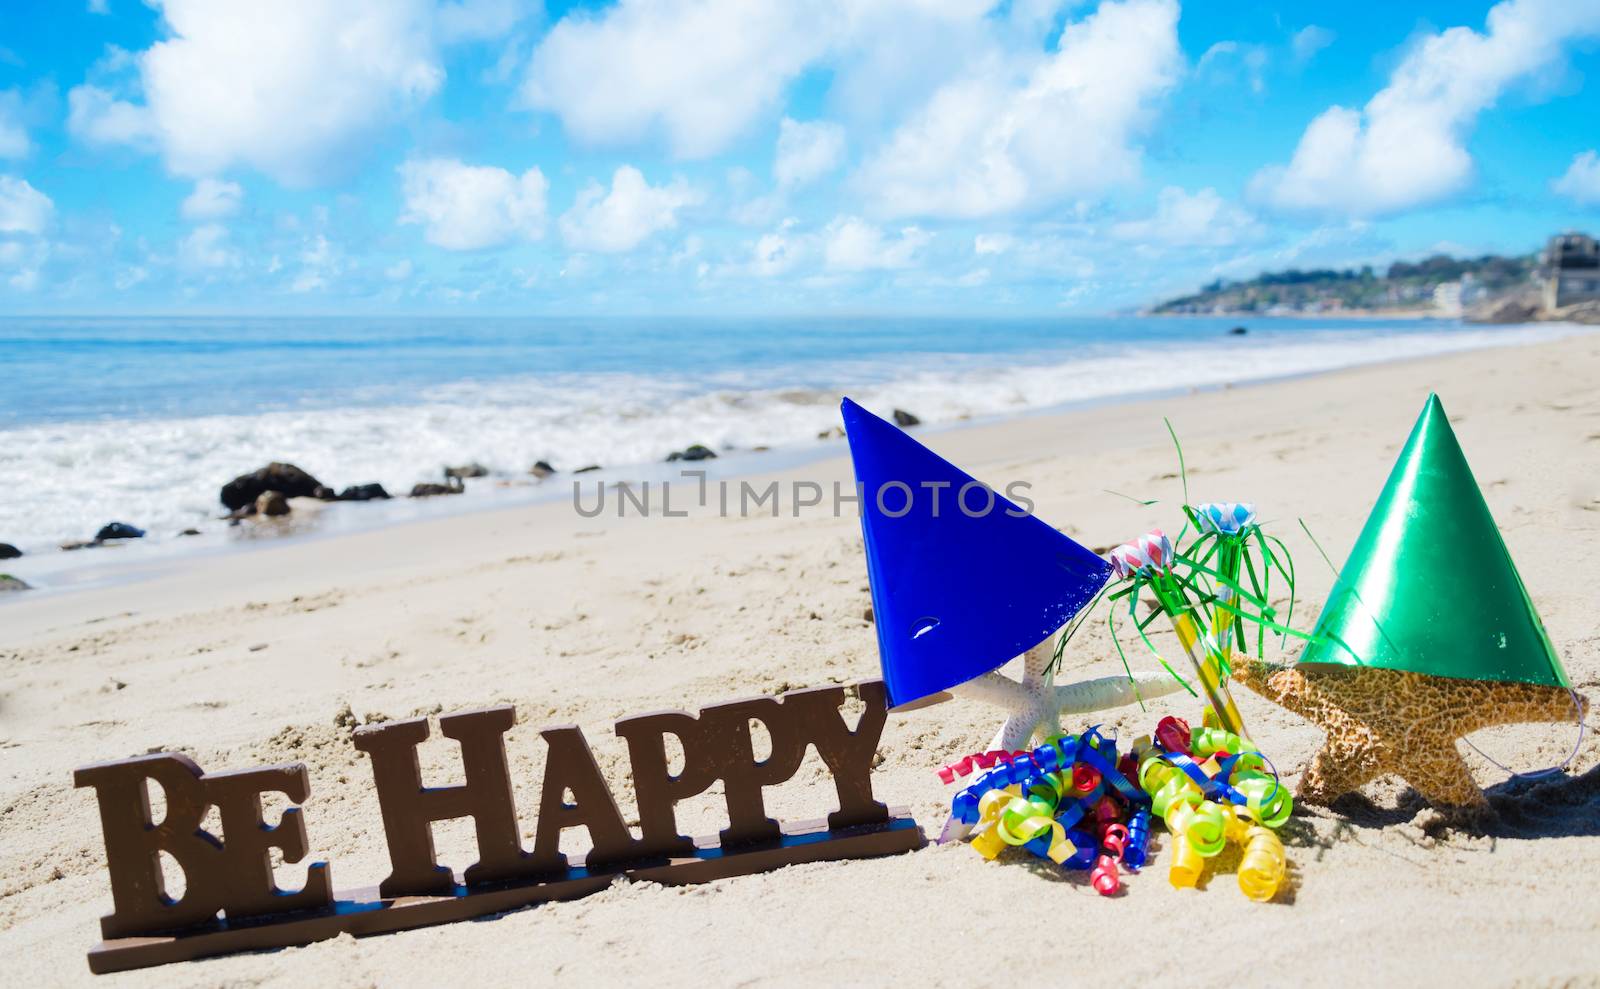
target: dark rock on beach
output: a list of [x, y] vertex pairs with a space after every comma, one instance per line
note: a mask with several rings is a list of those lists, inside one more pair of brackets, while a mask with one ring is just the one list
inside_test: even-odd
[[489, 474], [488, 468], [481, 464], [474, 462], [469, 464], [454, 466], [446, 466], [443, 472], [446, 480], [460, 480], [485, 477]]
[[281, 492], [286, 498], [303, 497], [331, 500], [337, 498], [336, 493], [308, 473], [294, 465], [280, 462], [273, 462], [249, 474], [239, 475], [220, 489], [220, 499], [224, 506], [233, 511], [252, 505], [261, 494], [267, 491]]
[[1248, 332], [1248, 328], [1242, 325], [1238, 325], [1231, 328], [1228, 332], [1231, 335], [1246, 335]]
[[542, 480], [558, 472], [548, 461], [543, 460], [539, 460], [528, 470], [530, 474]]
[[23, 554], [16, 546], [6, 543], [0, 543], [0, 559], [11, 559], [21, 557]]
[[896, 425], [905, 428], [919, 425], [921, 421], [920, 418], [909, 412], [901, 409], [894, 409], [892, 412], [892, 418]]
[[20, 579], [8, 574], [0, 573], [0, 593], [26, 590], [31, 589], [30, 585]]
[[574, 474], [582, 474], [601, 470], [602, 469], [601, 465], [593, 464], [584, 466], [573, 471]]
[[451, 479], [451, 483], [443, 484], [428, 482], [415, 484], [410, 492], [409, 497], [414, 498], [420, 498], [447, 495], [460, 494], [465, 490], [459, 479]]
[[144, 530], [122, 522], [110, 522], [99, 529], [94, 538], [93, 542], [98, 543], [108, 540], [143, 538], [146, 534]]
[[179, 537], [197, 536], [201, 535], [200, 530], [195, 528], [186, 528], [178, 533]]
[[717, 458], [716, 452], [701, 444], [693, 444], [682, 451], [674, 451], [666, 457], [666, 462], [689, 461], [699, 461]]
[[74, 551], [86, 548], [93, 548], [102, 544], [97, 540], [74, 540], [61, 543], [58, 547], [63, 551]]
[[834, 426], [818, 433], [817, 438], [823, 440], [845, 437], [845, 433], [842, 426]]
[[1476, 307], [1465, 315], [1466, 322], [1500, 324], [1517, 324], [1535, 321], [1542, 308], [1542, 302], [1536, 292], [1528, 292], [1494, 298]]
[[264, 492], [258, 496], [254, 505], [255, 512], [260, 515], [271, 517], [290, 515], [291, 509], [288, 498], [281, 492], [274, 490]]
[[384, 500], [390, 499], [391, 496], [381, 484], [375, 482], [365, 484], [346, 486], [337, 496], [337, 501], [357, 501]]

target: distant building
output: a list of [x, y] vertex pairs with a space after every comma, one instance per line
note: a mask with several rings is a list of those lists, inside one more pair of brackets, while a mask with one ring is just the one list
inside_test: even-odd
[[1481, 300], [1485, 294], [1484, 288], [1470, 272], [1455, 281], [1442, 282], [1435, 286], [1433, 293], [1434, 307], [1447, 315], [1458, 315]]
[[1600, 247], [1594, 238], [1573, 231], [1551, 237], [1542, 259], [1544, 271], [1543, 301], [1546, 309], [1554, 309], [1591, 301], [1600, 301]]

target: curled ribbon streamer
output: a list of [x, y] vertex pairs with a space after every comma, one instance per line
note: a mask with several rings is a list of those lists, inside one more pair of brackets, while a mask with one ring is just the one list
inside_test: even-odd
[[1115, 858], [1108, 854], [1100, 854], [1097, 859], [1090, 876], [1091, 885], [1101, 896], [1112, 896], [1120, 889], [1120, 880]]
[[[948, 767], [952, 779], [965, 762], [967, 772], [987, 761], [986, 771], [954, 796], [951, 815], [966, 825], [976, 826], [970, 844], [988, 859], [996, 858], [1006, 847], [1022, 847], [1067, 868], [1093, 869], [1101, 857], [1122, 852], [1132, 837], [1120, 821], [1120, 803], [1139, 807], [1149, 800], [1117, 767], [1116, 744], [1092, 727], [1079, 736], [1059, 735], [1030, 752], [980, 752]], [[1107, 874], [1115, 879], [1114, 862], [1110, 873], [1101, 870], [1095, 882], [1097, 889], [1108, 886]], [[1079, 823], [1094, 824], [1099, 837], [1083, 830]]]
[[1202, 742], [1193, 749], [1199, 755], [1235, 750], [1219, 762], [1215, 775], [1208, 775], [1200, 764], [1182, 752], [1162, 751], [1151, 745], [1141, 750], [1139, 777], [1141, 787], [1152, 796], [1158, 814], [1182, 793], [1191, 792], [1207, 798], [1220, 798], [1244, 808], [1258, 822], [1273, 828], [1280, 827], [1292, 813], [1293, 799], [1275, 773], [1268, 775], [1260, 771], [1265, 765], [1265, 758], [1252, 743], [1235, 735], [1215, 729], [1196, 729], [1193, 736]]
[[1151, 814], [1149, 810], [1141, 808], [1134, 812], [1127, 827], [1128, 833], [1128, 840], [1122, 852], [1123, 863], [1130, 869], [1136, 871], [1142, 868], [1147, 860], [1149, 839], [1149, 831]]
[[1158, 723], [1155, 733], [1155, 740], [1169, 751], [1185, 751], [1190, 748], [1193, 734], [1188, 724], [1183, 719], [1173, 716], [1166, 716]]
[[1248, 828], [1244, 851], [1238, 871], [1238, 881], [1241, 891], [1250, 899], [1257, 902], [1265, 902], [1273, 899], [1287, 874], [1287, 861], [1281, 841], [1275, 833], [1262, 826]]
[[1169, 869], [1169, 881], [1172, 886], [1180, 888], [1191, 888], [1196, 886], [1203, 871], [1206, 860], [1193, 847], [1188, 841], [1179, 841], [1174, 843], [1172, 864]]
[[[1219, 855], [1230, 842], [1241, 847], [1237, 881], [1244, 895], [1255, 901], [1272, 900], [1286, 878], [1288, 865], [1281, 840], [1272, 829], [1282, 826], [1292, 811], [1292, 800], [1275, 773], [1265, 773], [1271, 764], [1252, 741], [1228, 730], [1203, 726], [1190, 731], [1176, 719], [1164, 719], [1157, 729], [1155, 742], [1143, 737], [1134, 746], [1139, 786], [1151, 797], [1150, 812], [1161, 818], [1175, 838], [1168, 880], [1175, 887], [1197, 886], [1208, 860]], [[1130, 823], [1128, 843], [1124, 847], [1122, 860], [1132, 868], [1144, 858], [1131, 848], [1150, 821], [1136, 814]]]
[[1170, 831], [1184, 839], [1203, 857], [1210, 858], [1220, 854], [1226, 845], [1228, 815], [1221, 805], [1211, 800], [1204, 800], [1197, 804], [1182, 802], [1170, 810], [1165, 819]]
[[[1077, 871], [1090, 869], [1094, 863], [1098, 847], [1094, 837], [1081, 829], [1068, 829], [1066, 833], [1067, 839], [1072, 845], [1074, 849], [1073, 853], [1058, 863], [1064, 868]], [[1037, 839], [1026, 848], [1040, 857], [1048, 857], [1047, 850], [1042, 844], [1042, 839]]]
[[935, 771], [944, 784], [952, 784], [957, 776], [965, 777], [973, 772], [975, 768], [990, 769], [1000, 762], [1010, 763], [1020, 757], [1025, 757], [1029, 754], [1024, 751], [992, 750], [986, 752], [974, 753]]

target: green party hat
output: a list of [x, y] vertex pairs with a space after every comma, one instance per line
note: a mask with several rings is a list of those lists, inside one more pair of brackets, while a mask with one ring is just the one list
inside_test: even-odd
[[1479, 489], [1437, 396], [1431, 394], [1333, 589], [1300, 662], [1366, 666], [1465, 679], [1524, 682], [1567, 688], [1568, 680]]

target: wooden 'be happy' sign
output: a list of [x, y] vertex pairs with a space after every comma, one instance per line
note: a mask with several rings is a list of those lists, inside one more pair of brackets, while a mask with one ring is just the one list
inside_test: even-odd
[[[303, 810], [291, 806], [275, 826], [263, 821], [262, 794], [281, 793], [298, 806], [310, 795], [307, 771], [298, 763], [208, 774], [185, 755], [163, 753], [87, 766], [74, 772], [75, 786], [96, 789], [114, 908], [100, 923], [105, 940], [88, 953], [91, 972], [106, 973], [238, 951], [302, 944], [338, 936], [375, 934], [470, 918], [547, 901], [577, 898], [604, 888], [619, 874], [669, 885], [702, 882], [805, 862], [885, 855], [920, 848], [925, 840], [914, 819], [873, 799], [871, 768], [888, 712], [883, 682], [871, 679], [855, 685], [866, 709], [852, 730], [842, 713], [846, 687], [817, 688], [703, 708], [697, 716], [677, 710], [626, 718], [614, 726], [629, 752], [640, 834], [631, 833], [580, 729], [572, 725], [543, 729], [548, 753], [532, 850], [523, 848], [502, 737], [516, 721], [510, 705], [440, 716], [440, 732], [460, 745], [465, 784], [430, 788], [422, 779], [416, 749], [431, 733], [425, 717], [356, 728], [352, 744], [370, 757], [392, 871], [374, 888], [334, 893], [328, 863], [312, 862], [298, 891], [279, 889], [270, 857], [275, 849], [287, 866], [299, 863], [309, 850]], [[764, 812], [763, 787], [784, 783], [799, 770], [808, 747], [815, 747], [834, 781], [839, 807], [824, 820], [782, 825]], [[722, 781], [729, 825], [715, 837], [693, 839], [678, 833], [674, 807]], [[480, 857], [460, 874], [437, 860], [431, 825], [456, 818], [472, 818]], [[569, 857], [560, 852], [561, 835], [569, 828], [587, 828], [593, 848], [586, 856]], [[181, 898], [167, 895], [159, 859], [164, 851], [183, 869], [185, 885]], [[768, 758], [755, 758], [750, 721], [762, 722], [772, 742]], [[161, 822], [153, 820], [148, 786], [159, 783], [167, 798]], [[676, 736], [685, 755], [682, 770], [671, 772], [666, 737]], [[212, 806], [218, 810], [220, 836], [201, 826]]]

